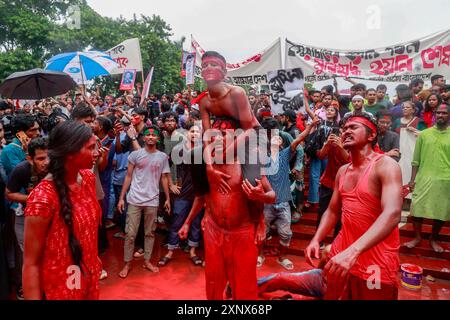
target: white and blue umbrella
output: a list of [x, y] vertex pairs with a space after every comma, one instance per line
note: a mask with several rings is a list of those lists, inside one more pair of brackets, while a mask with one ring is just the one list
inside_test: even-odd
[[90, 80], [98, 76], [110, 75], [110, 72], [114, 69], [118, 67], [118, 65], [108, 54], [97, 51], [89, 51], [85, 52], [75, 52], [59, 54], [47, 60], [45, 70], [61, 71], [70, 75], [74, 79], [77, 84], [84, 84], [86, 80]]

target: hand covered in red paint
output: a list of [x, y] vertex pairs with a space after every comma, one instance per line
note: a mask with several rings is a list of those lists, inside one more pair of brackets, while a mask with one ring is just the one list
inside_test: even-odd
[[266, 228], [264, 219], [261, 219], [261, 220], [256, 227], [255, 238], [255, 243], [256, 245], [260, 245], [266, 238]]
[[332, 258], [327, 263], [324, 268], [324, 275], [336, 282], [344, 282], [350, 270], [356, 262], [360, 254], [359, 250], [351, 246], [345, 250], [339, 253]]
[[190, 227], [189, 224], [186, 223], [185, 222], [179, 230], [178, 233], [179, 238], [182, 240], [186, 239], [188, 235], [189, 227]]
[[208, 171], [212, 181], [211, 186], [212, 187], [217, 187], [220, 193], [226, 194], [230, 192], [231, 191], [231, 187], [229, 185], [226, 181], [226, 180], [231, 178], [231, 176], [222, 172], [219, 171], [212, 168], [212, 166], [207, 166], [207, 171]]
[[320, 257], [320, 246], [319, 242], [313, 239], [304, 251], [305, 258], [307, 263], [316, 268], [312, 261], [312, 258], [319, 259]]
[[242, 184], [242, 188], [247, 197], [252, 200], [257, 200], [262, 201], [265, 194], [261, 181], [257, 179], [255, 179], [256, 183], [255, 187], [252, 186], [248, 179], [245, 179]]

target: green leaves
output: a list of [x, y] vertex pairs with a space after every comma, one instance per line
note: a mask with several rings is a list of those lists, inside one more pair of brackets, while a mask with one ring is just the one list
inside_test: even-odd
[[[180, 91], [184, 85], [184, 79], [180, 77], [182, 40], [177, 42], [170, 39], [172, 35], [171, 27], [159, 16], [155, 15], [149, 16], [141, 15], [129, 20], [122, 18], [113, 19], [101, 16], [86, 4], [85, 0], [20, 0], [10, 1], [0, 0], [0, 56], [0, 81], [13, 72], [35, 67], [43, 67], [45, 61], [52, 56], [64, 52], [81, 51], [90, 49], [104, 51], [127, 39], [137, 37], [140, 41], [145, 78], [152, 65], [155, 67], [151, 91], [157, 93], [163, 93]], [[68, 28], [64, 23], [68, 18], [67, 10], [70, 5], [78, 5], [80, 9], [80, 28]], [[120, 77], [97, 79], [96, 83], [101, 83], [107, 91], [118, 90]], [[137, 79], [141, 82], [140, 74]]]

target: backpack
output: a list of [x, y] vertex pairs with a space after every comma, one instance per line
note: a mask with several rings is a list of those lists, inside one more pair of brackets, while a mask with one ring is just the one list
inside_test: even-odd
[[317, 157], [317, 151], [319, 151], [318, 140], [317, 138], [319, 130], [315, 130], [312, 134], [309, 135], [306, 141], [305, 145], [304, 152], [308, 157], [312, 159], [316, 159]]

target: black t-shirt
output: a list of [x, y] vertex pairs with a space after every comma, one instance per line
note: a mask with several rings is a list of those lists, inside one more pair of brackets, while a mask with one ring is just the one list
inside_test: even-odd
[[200, 148], [202, 149], [202, 146], [198, 146], [191, 150], [191, 163], [189, 166], [190, 169], [193, 188], [194, 196], [201, 196], [205, 195], [209, 193], [209, 184], [206, 173], [206, 164], [203, 160], [203, 156], [201, 163], [197, 164], [194, 163], [194, 156], [197, 149]]
[[[126, 134], [125, 138], [121, 143], [122, 153], [130, 152], [134, 151], [132, 147], [132, 142], [133, 142], [130, 137]], [[144, 135], [143, 134], [143, 130], [145, 130], [145, 126], [144, 129], [139, 132], [137, 136], [137, 141], [139, 145], [143, 148], [145, 145], [144, 138], [143, 140]]]
[[[177, 179], [181, 179], [181, 188], [180, 193], [177, 198], [185, 200], [193, 200], [195, 196], [194, 187], [192, 179], [192, 173], [190, 168], [190, 164], [181, 163], [176, 166], [177, 174]], [[183, 148], [182, 152], [189, 152], [191, 151], [184, 150]]]
[[23, 161], [17, 165], [13, 170], [10, 175], [8, 180], [7, 187], [8, 190], [13, 193], [24, 192], [28, 194], [27, 189], [32, 188], [36, 185], [38, 181], [38, 177], [32, 175], [32, 168], [31, 164], [27, 161]]

